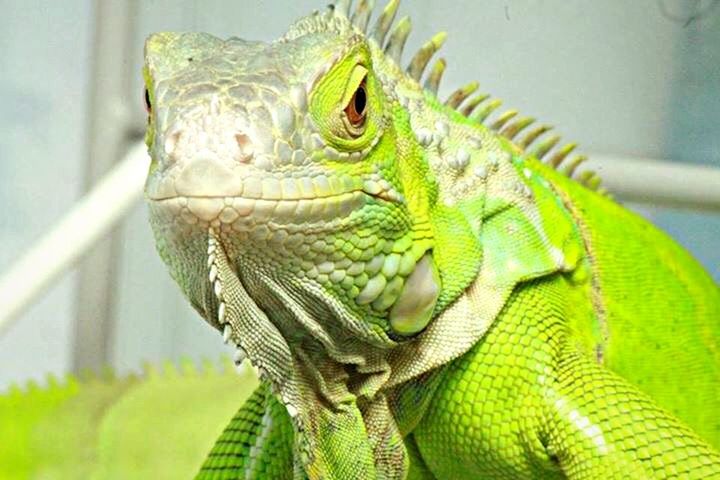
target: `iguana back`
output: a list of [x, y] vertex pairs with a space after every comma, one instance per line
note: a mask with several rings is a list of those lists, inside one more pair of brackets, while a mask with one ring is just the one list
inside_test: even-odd
[[664, 407], [684, 421], [716, 447], [720, 447], [720, 290], [708, 273], [686, 250], [658, 228], [604, 196], [589, 191], [554, 171], [545, 167], [543, 175], [548, 178], [578, 223], [588, 255], [589, 273], [592, 277], [593, 299], [597, 321], [582, 332], [582, 337], [592, 339], [586, 348], [598, 358], [600, 363], [632, 382]]

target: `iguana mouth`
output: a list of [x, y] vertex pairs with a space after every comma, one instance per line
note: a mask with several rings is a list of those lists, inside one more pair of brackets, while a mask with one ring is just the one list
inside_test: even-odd
[[243, 229], [252, 225], [273, 222], [281, 224], [301, 224], [331, 221], [338, 218], [346, 217], [356, 210], [362, 207], [371, 196], [360, 190], [323, 197], [296, 199], [280, 199], [272, 200], [241, 197], [230, 197], [181, 196], [162, 199], [150, 199], [151, 203], [164, 210], [169, 214], [191, 225], [211, 225], [215, 227], [226, 225], [239, 229]]
[[232, 225], [238, 228], [247, 227], [249, 221], [255, 224], [271, 222], [282, 224], [303, 224], [329, 221], [349, 216], [352, 212], [361, 208], [369, 199], [398, 203], [404, 202], [403, 197], [393, 190], [380, 187], [373, 183], [366, 182], [365, 188], [321, 196], [294, 198], [252, 198], [244, 196], [235, 196], [183, 195], [154, 198], [147, 198], [151, 203], [165, 210], [170, 214], [190, 225], [210, 225], [216, 227], [224, 225]]

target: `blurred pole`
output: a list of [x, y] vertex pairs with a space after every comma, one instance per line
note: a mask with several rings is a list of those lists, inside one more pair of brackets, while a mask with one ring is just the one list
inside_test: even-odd
[[[129, 53], [133, 47], [133, 14], [135, 3], [131, 0], [106, 1], [95, 0], [95, 27], [90, 89], [90, 106], [87, 128], [87, 153], [85, 187], [87, 192], [119, 161], [128, 145], [131, 113], [128, 109], [129, 80], [133, 72], [127, 71], [131, 64]], [[72, 358], [72, 370], [96, 369], [110, 363], [114, 315], [114, 290], [116, 283], [120, 236], [116, 230], [91, 247], [86, 253], [79, 268]], [[139, 106], [141, 97], [139, 92], [136, 98]], [[88, 217], [88, 225], [96, 220]]]
[[621, 201], [641, 203], [654, 206], [720, 212], [720, 169], [716, 167], [647, 159], [635, 159], [591, 153], [587, 168], [596, 172], [602, 180], [603, 187]]
[[0, 311], [0, 335], [29, 306], [60, 276], [65, 273], [90, 249], [127, 215], [128, 211], [140, 200], [149, 161], [144, 144], [139, 143], [133, 146], [122, 160], [95, 188], [79, 201], [67, 215], [37, 242], [0, 277], [0, 303], [3, 307]]

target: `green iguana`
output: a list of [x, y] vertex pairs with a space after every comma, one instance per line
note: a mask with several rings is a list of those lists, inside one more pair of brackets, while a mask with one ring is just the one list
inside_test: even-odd
[[[585, 158], [516, 110], [496, 115], [499, 104], [469, 83], [441, 102], [436, 94], [446, 65], [442, 58], [428, 68], [446, 35], [434, 35], [403, 69], [400, 59], [411, 28], [407, 17], [394, 23], [399, 0], [391, 0], [369, 30], [373, 1], [361, 0], [352, 12], [348, 0], [299, 20], [281, 39], [269, 44], [197, 33], [159, 33], [147, 39], [145, 74], [149, 127], [146, 139], [152, 159], [146, 190], [159, 254], [195, 309], [237, 349], [237, 363], [247, 356], [262, 381], [225, 429], [201, 469], [198, 479], [513, 479], [720, 478], [720, 289], [698, 263], [671, 239], [603, 194], [593, 173], [574, 173]], [[198, 397], [214, 395], [198, 386], [187, 402], [200, 412], [210, 408]], [[150, 405], [141, 418], [153, 419]]]

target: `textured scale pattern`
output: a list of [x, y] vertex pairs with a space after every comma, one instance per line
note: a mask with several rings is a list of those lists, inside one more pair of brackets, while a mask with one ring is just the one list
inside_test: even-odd
[[292, 478], [292, 456], [291, 443], [287, 440], [292, 437], [292, 425], [281, 404], [276, 401], [267, 388], [260, 386], [244, 404], [225, 429], [210, 452], [200, 472], [196, 478], [200, 480], [214, 480], [242, 478], [250, 480], [259, 479], [275, 479], [279, 480]]
[[714, 478], [720, 475], [720, 456], [688, 429], [622, 379], [589, 361], [577, 352], [564, 324], [564, 279], [529, 283], [518, 290], [485, 338], [469, 353], [450, 367], [427, 414], [414, 433], [424, 459], [439, 478], [491, 478], [504, 479], [527, 478], [619, 479], [624, 478]]
[[[448, 62], [434, 59], [446, 38], [442, 32], [430, 38], [406, 65], [403, 52], [412, 29], [409, 17], [397, 19], [399, 0], [390, 0], [373, 22], [373, 0], [344, 1], [299, 20], [278, 41], [265, 43], [193, 33], [157, 33], [147, 40], [144, 74], [149, 102], [147, 144], [152, 158], [146, 189], [157, 250], [193, 307], [236, 351], [233, 361], [247, 374], [240, 383], [228, 374], [174, 375], [60, 386], [0, 396], [0, 478], [186, 478], [230, 418], [197, 478], [326, 480], [603, 479], [720, 478], [720, 290], [703, 268], [669, 237], [599, 192], [597, 176], [579, 169], [585, 159], [547, 127], [502, 106], [471, 81], [442, 100], [436, 95]], [[257, 390], [244, 365], [247, 357], [262, 382]]]
[[[399, 2], [391, 0], [372, 23], [372, 0], [344, 1], [297, 21], [281, 39], [270, 43], [223, 40], [204, 34], [160, 33], [147, 39], [145, 76], [151, 104], [147, 142], [153, 159], [146, 188], [158, 251], [190, 302], [237, 349], [236, 362], [248, 357], [264, 385], [233, 420], [200, 473], [207, 478], [383, 479], [428, 478], [630, 478], [712, 477], [718, 468], [717, 394], [720, 291], [698, 264], [666, 236], [599, 193], [599, 178], [580, 168], [585, 159], [547, 126], [502, 106], [471, 81], [442, 100], [436, 95], [447, 65], [443, 57], [432, 62], [447, 37], [442, 32], [430, 38], [406, 64], [403, 55], [412, 28], [408, 16], [396, 20]], [[669, 394], [668, 383], [682, 395]]]
[[[601, 311], [592, 342], [587, 349], [621, 376], [630, 379], [657, 403], [684, 421], [716, 448], [720, 448], [720, 399], [716, 386], [720, 384], [720, 351], [717, 347], [720, 325], [720, 292], [713, 280], [684, 249], [641, 219], [614, 203], [593, 195], [560, 175], [548, 170], [543, 174], [552, 180], [563, 197], [575, 199], [570, 205], [585, 235], [585, 241], [591, 256], [595, 291], [602, 293], [595, 298], [596, 308]], [[627, 296], [628, 288], [634, 288], [643, 294]], [[631, 237], [637, 242], [627, 242]], [[615, 235], [606, 235], [611, 230]]]

